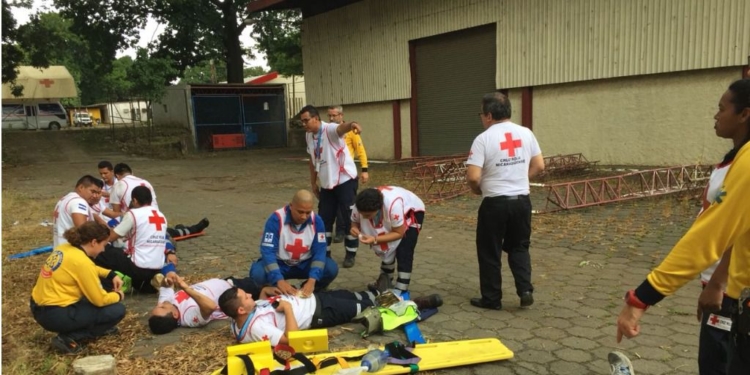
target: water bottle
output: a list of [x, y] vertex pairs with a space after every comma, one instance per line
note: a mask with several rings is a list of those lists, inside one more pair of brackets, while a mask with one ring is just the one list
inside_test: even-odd
[[373, 349], [366, 353], [361, 362], [361, 366], [367, 369], [366, 371], [370, 373], [378, 372], [379, 371], [386, 366], [389, 356], [390, 356], [388, 350]]

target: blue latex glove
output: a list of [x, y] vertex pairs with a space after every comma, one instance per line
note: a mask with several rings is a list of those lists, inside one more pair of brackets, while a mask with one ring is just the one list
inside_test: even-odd
[[107, 222], [107, 225], [111, 228], [115, 228], [118, 224], [119, 226], [119, 220], [117, 218], [113, 218]]

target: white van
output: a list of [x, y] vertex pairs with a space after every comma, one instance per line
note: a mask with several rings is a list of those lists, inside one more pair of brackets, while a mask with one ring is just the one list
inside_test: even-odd
[[67, 114], [62, 105], [56, 101], [32, 100], [3, 100], [2, 105], [2, 129], [37, 129], [58, 130], [69, 125]]

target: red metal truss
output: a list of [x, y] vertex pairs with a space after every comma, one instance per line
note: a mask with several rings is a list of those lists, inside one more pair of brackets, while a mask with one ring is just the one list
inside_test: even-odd
[[446, 158], [417, 162], [410, 172], [408, 172], [409, 178], [415, 182], [413, 188], [414, 192], [424, 200], [429, 201], [437, 201], [456, 197], [469, 191], [468, 185], [466, 182], [466, 154], [461, 156], [452, 158]]
[[560, 172], [579, 170], [583, 170], [593, 166], [598, 162], [596, 161], [589, 161], [580, 153], [575, 154], [559, 155], [549, 156], [544, 158], [545, 166], [544, 174], [550, 174]]
[[459, 158], [464, 158], [464, 160], [468, 158], [468, 153], [457, 154], [444, 156], [428, 156], [412, 157], [390, 162], [390, 164], [395, 166], [393, 174], [394, 177], [400, 177], [406, 179], [410, 179], [414, 178], [414, 169], [418, 163], [425, 163], [431, 161]]
[[703, 165], [690, 165], [639, 171], [616, 176], [569, 182], [543, 185], [535, 183], [535, 186], [544, 186], [548, 190], [546, 207], [544, 212], [550, 212], [591, 206], [640, 198], [657, 196], [667, 194], [690, 190], [703, 187], [709, 178], [712, 167]]

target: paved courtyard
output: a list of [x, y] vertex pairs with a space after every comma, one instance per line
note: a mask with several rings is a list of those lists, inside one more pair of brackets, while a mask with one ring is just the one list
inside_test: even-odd
[[[698, 208], [693, 202], [675, 196], [538, 216], [533, 218], [532, 257], [536, 304], [530, 309], [521, 311], [507, 264], [503, 267], [504, 310], [500, 311], [483, 310], [470, 306], [469, 299], [479, 294], [474, 237], [475, 214], [481, 199], [467, 196], [427, 206], [425, 223], [416, 252], [411, 294], [441, 293], [445, 303], [438, 314], [419, 325], [425, 337], [435, 342], [496, 336], [516, 354], [514, 360], [440, 371], [449, 374], [608, 374], [607, 353], [616, 348], [631, 356], [638, 374], [697, 373], [697, 346], [699, 325], [694, 315], [700, 286], [697, 280], [652, 309], [644, 316], [641, 337], [616, 345], [614, 324], [625, 290], [637, 286], [686, 230]], [[60, 197], [71, 190], [77, 178], [86, 173], [96, 174], [96, 164], [100, 159], [129, 163], [136, 175], [147, 179], [155, 186], [160, 206], [171, 224], [191, 224], [206, 216], [211, 220], [207, 235], [178, 243], [181, 273], [208, 276], [246, 275], [251, 261], [258, 256], [261, 231], [269, 213], [287, 203], [296, 190], [308, 187], [308, 168], [302, 150], [266, 150], [202, 154], [178, 160], [154, 160], [112, 152], [84, 152], [66, 137], [36, 136], [31, 133], [19, 133], [3, 140], [3, 147], [9, 151], [24, 149], [23, 166], [3, 169], [2, 189], [14, 189], [43, 198]], [[361, 247], [355, 268], [342, 269], [331, 287], [360, 290], [377, 276], [379, 261], [369, 250]], [[179, 341], [182, 329], [172, 334], [157, 338], [145, 337], [133, 348], [135, 355], [151, 355], [160, 345]], [[331, 342], [332, 348], [367, 346], [358, 335], [359, 327], [352, 324], [353, 332], [341, 329]], [[371, 186], [394, 183], [391, 167], [386, 164], [371, 165]], [[135, 296], [126, 300], [128, 308], [142, 313], [144, 325], [148, 309], [154, 304], [155, 296]], [[396, 331], [370, 338], [377, 343], [405, 337]], [[333, 257], [340, 264], [344, 255], [343, 244], [334, 244]], [[224, 322], [213, 323], [208, 329], [227, 329]], [[541, 202], [543, 194], [535, 191], [535, 202]]]

